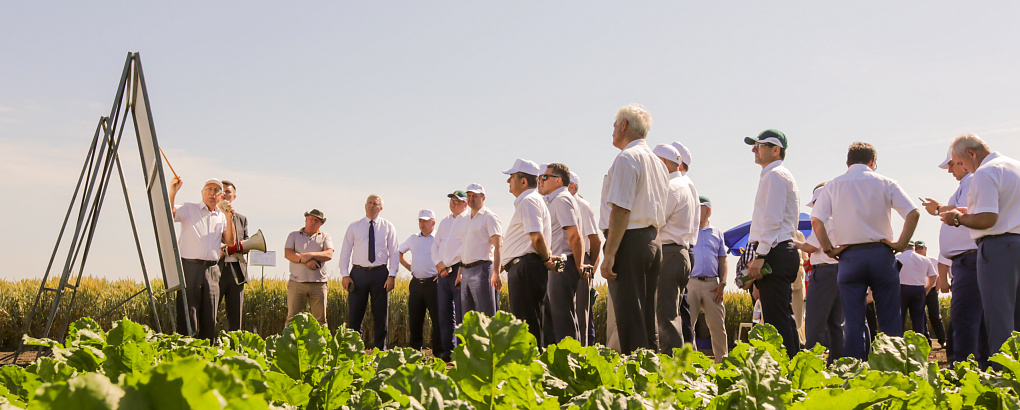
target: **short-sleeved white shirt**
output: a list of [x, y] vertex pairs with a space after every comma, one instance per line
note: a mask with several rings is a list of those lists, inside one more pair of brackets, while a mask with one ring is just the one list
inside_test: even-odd
[[442, 261], [445, 266], [449, 267], [461, 262], [461, 255], [463, 251], [463, 243], [467, 225], [467, 220], [470, 214], [469, 209], [465, 209], [465, 211], [459, 215], [449, 215], [440, 222], [436, 230], [432, 253], [436, 263]]
[[[327, 233], [320, 231], [312, 235], [306, 235], [302, 229], [289, 233], [285, 245], [285, 249], [291, 249], [297, 253], [320, 252], [329, 249], [334, 249], [330, 235]], [[326, 264], [321, 262], [318, 270], [312, 270], [305, 265], [300, 263], [290, 262], [290, 280], [297, 282], [327, 282]]]
[[990, 212], [999, 215], [996, 222], [991, 228], [980, 230], [971, 228], [971, 237], [975, 240], [984, 236], [1011, 233], [1020, 234], [1020, 162], [996, 152], [988, 155], [973, 174], [973, 179], [968, 196], [968, 213], [973, 214]]
[[593, 208], [589, 202], [579, 195], [574, 195], [579, 207], [581, 218], [581, 233], [584, 244], [584, 249], [586, 254], [590, 253], [591, 244], [588, 235], [599, 234], [594, 212]]
[[411, 273], [415, 278], [426, 279], [434, 276], [438, 274], [432, 255], [433, 244], [435, 239], [434, 235], [423, 236], [420, 232], [412, 235], [400, 245], [398, 247], [398, 253], [403, 254], [410, 251], [412, 255], [411, 266]]
[[[939, 245], [940, 257], [946, 260], [948, 260], [970, 250], [976, 250], [977, 246], [975, 242], [971, 237], [971, 230], [965, 226], [955, 227], [944, 223], [940, 225]], [[969, 173], [960, 180], [958, 188], [950, 198], [946, 205], [953, 207], [967, 207], [967, 197], [971, 184], [974, 175]]]
[[[837, 260], [828, 256], [822, 249], [819, 239], [816, 232], [812, 232], [812, 234], [806, 238], [805, 242], [819, 249], [810, 254], [810, 265], [827, 264], [838, 264]], [[830, 243], [832, 243], [833, 231], [831, 220], [830, 218], [829, 220], [825, 221], [825, 225], [827, 233], [830, 239]]]
[[657, 229], [666, 223], [665, 206], [669, 177], [664, 164], [651, 150], [644, 139], [639, 139], [630, 143], [618, 154], [609, 170], [603, 185], [602, 200], [603, 224], [607, 229], [611, 203], [630, 211], [627, 229], [637, 229], [653, 226]]
[[925, 286], [928, 277], [939, 276], [931, 259], [925, 256], [918, 254], [911, 249], [897, 255], [896, 258], [902, 265], [900, 272], [900, 281], [902, 285], [917, 286]]
[[687, 183], [690, 189], [695, 202], [693, 223], [691, 226], [691, 230], [684, 235], [688, 243], [692, 248], [696, 245], [698, 240], [700, 237], [700, 217], [701, 213], [700, 206], [700, 197], [697, 189], [692, 179], [684, 172], [680, 171], [681, 175]]
[[[581, 227], [581, 217], [579, 207], [576, 200], [569, 192], [566, 187], [561, 187], [544, 197], [551, 219], [551, 237], [547, 239], [551, 252], [555, 255], [560, 255], [564, 254], [569, 255], [573, 253], [569, 243], [569, 236], [566, 232], [566, 228], [572, 226]], [[578, 228], [578, 236], [582, 235], [582, 230]]]
[[831, 237], [835, 246], [877, 242], [884, 240], [894, 240], [891, 222], [891, 210], [895, 210], [904, 218], [911, 211], [917, 208], [896, 181], [874, 172], [866, 164], [852, 164], [846, 172], [828, 182], [819, 195], [812, 212], [811, 216], [824, 221], [831, 217], [835, 233]]
[[503, 246], [501, 252], [501, 262], [504, 266], [513, 258], [536, 252], [529, 233], [542, 232], [547, 245], [551, 237], [551, 218], [543, 198], [534, 188], [525, 191], [514, 200], [515, 211], [506, 230], [503, 240]]
[[182, 259], [196, 259], [215, 262], [219, 259], [221, 246], [223, 242], [223, 234], [228, 225], [225, 215], [217, 208], [210, 212], [205, 204], [199, 203], [185, 203], [175, 206], [174, 221], [182, 223], [179, 233], [179, 246]]
[[502, 225], [500, 219], [486, 207], [483, 206], [476, 214], [467, 216], [461, 260], [463, 264], [468, 264], [479, 261], [492, 261], [494, 249], [491, 242], [492, 235], [502, 235]]
[[669, 174], [670, 178], [665, 205], [666, 222], [658, 231], [657, 241], [661, 244], [674, 244], [686, 246], [692, 245], [691, 240], [692, 232], [696, 233], [699, 229], [700, 222], [696, 218], [698, 214], [694, 209], [700, 210], [700, 203], [692, 194], [690, 181], [679, 172]]

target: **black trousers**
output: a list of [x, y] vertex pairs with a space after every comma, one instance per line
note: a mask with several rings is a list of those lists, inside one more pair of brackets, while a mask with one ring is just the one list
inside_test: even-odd
[[799, 252], [792, 241], [783, 241], [772, 248], [764, 260], [772, 269], [772, 273], [756, 281], [762, 306], [763, 321], [773, 325], [782, 337], [788, 354], [792, 358], [800, 349], [799, 336], [793, 316], [792, 303], [792, 284], [796, 280], [801, 261]]
[[[684, 343], [694, 343], [693, 334], [689, 335], [685, 334], [681, 311], [685, 296], [686, 287], [689, 280], [692, 266], [689, 259], [689, 251], [686, 247], [675, 244], [667, 244], [662, 246], [662, 260], [658, 276], [655, 307], [658, 335], [658, 346], [660, 353], [671, 354], [674, 349], [683, 347]], [[690, 316], [688, 307], [688, 324]]]
[[448, 361], [455, 346], [456, 339], [454, 335], [455, 326], [462, 322], [463, 314], [461, 303], [461, 291], [455, 285], [460, 268], [459, 263], [451, 267], [448, 276], [439, 278], [437, 285], [437, 302], [438, 322], [433, 322], [434, 326], [439, 328], [441, 345], [434, 354], [435, 356]]
[[[687, 291], [686, 287], [682, 290], [682, 294], [680, 308], [680, 316], [682, 323], [682, 332], [685, 343], [695, 344], [695, 336], [696, 338], [693, 322], [690, 311], [690, 307], [687, 300]], [[694, 251], [689, 246], [688, 250], [688, 254], [690, 261], [689, 265], [692, 269], [694, 265]]]
[[[928, 319], [931, 324], [929, 331], [934, 334], [940, 345], [945, 346], [947, 341], [946, 331], [941, 317], [938, 293], [937, 287], [933, 287], [929, 291], [926, 296], [925, 302]], [[928, 335], [930, 340], [930, 335]]]
[[220, 293], [220, 302], [225, 302], [225, 306], [227, 321], [227, 331], [236, 331], [241, 330], [242, 320], [244, 288], [245, 284], [237, 284], [234, 273], [240, 271], [240, 267], [238, 262], [226, 262], [221, 259], [218, 264], [221, 272], [219, 283]]
[[363, 320], [370, 299], [373, 318], [374, 329], [374, 347], [383, 350], [387, 349], [386, 340], [388, 325], [388, 294], [385, 289], [385, 283], [389, 277], [386, 265], [382, 265], [371, 269], [365, 269], [355, 266], [351, 268], [350, 276], [353, 282], [348, 298], [349, 313], [348, 320], [348, 327], [360, 333]]
[[579, 287], [580, 277], [573, 255], [569, 255], [563, 272], [548, 271], [548, 277], [544, 316], [545, 344], [549, 345], [557, 343], [567, 337], [581, 341], [579, 319], [576, 309], [575, 296]]
[[509, 293], [510, 313], [522, 320], [528, 325], [528, 330], [536, 339], [538, 346], [545, 346], [544, 342], [543, 331], [545, 300], [548, 278], [548, 272], [536, 254], [531, 253], [524, 256], [507, 271], [507, 277]]
[[[182, 264], [185, 280], [185, 286], [183, 291], [187, 296], [191, 327], [194, 332], [192, 336], [212, 341], [216, 335], [216, 322], [218, 303], [220, 299], [219, 281], [221, 276], [219, 268], [215, 263], [208, 266], [182, 259]], [[186, 321], [184, 317], [184, 303], [181, 293], [177, 293], [177, 333], [187, 335]]]
[[906, 319], [908, 316], [908, 310], [912, 323], [913, 331], [921, 335], [926, 334], [925, 318], [924, 314], [925, 302], [925, 293], [924, 286], [905, 285], [901, 284], [901, 312], [903, 327], [905, 328]]
[[808, 286], [806, 297], [805, 318], [806, 348], [813, 348], [817, 342], [829, 349], [829, 363], [843, 356], [844, 340], [842, 303], [837, 281], [838, 275], [838, 264], [817, 264], [812, 267], [813, 273]]
[[434, 355], [442, 350], [438, 310], [438, 290], [436, 277], [424, 279], [412, 278], [409, 284], [408, 307], [410, 339], [409, 343], [411, 348], [421, 350], [423, 343], [423, 331], [425, 316], [427, 311], [432, 324], [431, 329], [431, 348]]
[[656, 289], [662, 255], [660, 244], [656, 243], [657, 229], [653, 227], [625, 230], [617, 252], [613, 270], [617, 275], [617, 279], [608, 281], [608, 289], [613, 302], [618, 334], [622, 353], [629, 354], [640, 348], [646, 348], [657, 352], [655, 304]]

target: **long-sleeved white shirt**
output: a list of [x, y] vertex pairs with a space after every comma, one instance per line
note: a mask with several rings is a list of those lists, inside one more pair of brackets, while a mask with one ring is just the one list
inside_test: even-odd
[[368, 258], [368, 236], [370, 224], [369, 218], [365, 217], [350, 224], [347, 230], [341, 247], [340, 266], [342, 278], [350, 275], [351, 264], [367, 267], [373, 267], [387, 265], [390, 277], [396, 277], [400, 265], [399, 261], [398, 244], [395, 229], [391, 222], [381, 217], [376, 217], [374, 226], [375, 234], [375, 262], [370, 262]]
[[782, 165], [782, 161], [777, 160], [766, 166], [761, 172], [758, 188], [755, 199], [749, 236], [749, 242], [758, 242], [756, 253], [761, 254], [768, 254], [774, 246], [781, 242], [793, 239], [799, 222], [799, 211], [800, 205], [797, 185], [790, 171]]
[[450, 214], [441, 221], [436, 229], [435, 238], [432, 251], [433, 258], [437, 263], [442, 261], [447, 268], [461, 262], [461, 255], [463, 251], [463, 242], [466, 231], [467, 225], [466, 221], [470, 215], [470, 210], [465, 208], [465, 211], [459, 215]]

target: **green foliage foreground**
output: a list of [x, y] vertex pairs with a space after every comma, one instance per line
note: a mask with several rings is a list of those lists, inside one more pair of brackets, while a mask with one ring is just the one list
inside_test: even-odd
[[664, 356], [644, 349], [624, 357], [602, 346], [584, 347], [570, 338], [541, 352], [523, 322], [502, 311], [492, 318], [469, 312], [456, 332], [461, 342], [455, 351], [453, 367], [410, 348], [366, 353], [360, 335], [342, 326], [334, 335], [305, 314], [298, 315], [281, 334], [264, 339], [250, 332], [221, 333], [218, 345], [177, 335], [157, 334], [145, 326], [123, 319], [106, 332], [92, 318], [75, 321], [65, 342], [26, 338], [27, 343], [52, 349], [52, 357], [43, 357], [26, 368], [10, 365], [0, 368], [0, 409], [22, 408], [99, 409], [255, 409], [278, 408], [338, 409], [580, 409], [789, 408], [793, 409], [932, 408], [1020, 408], [1020, 333], [1016, 333], [993, 359], [1003, 370], [981, 370], [972, 360], [943, 371], [928, 361], [929, 347], [924, 337], [909, 331], [903, 339], [878, 335], [868, 362], [845, 358], [826, 366], [826, 352], [819, 346], [788, 358], [776, 329], [768, 325], [754, 327], [749, 344], [739, 343], [719, 365], [687, 347]]

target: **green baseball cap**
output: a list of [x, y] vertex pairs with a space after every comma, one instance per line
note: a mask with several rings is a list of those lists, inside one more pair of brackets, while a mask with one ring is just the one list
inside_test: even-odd
[[753, 145], [756, 143], [771, 143], [786, 149], [788, 146], [787, 138], [783, 132], [775, 129], [767, 129], [759, 134], [757, 137], [745, 137], [744, 142], [748, 145]]
[[448, 198], [453, 198], [455, 197], [462, 200], [466, 200], [466, 194], [461, 190], [457, 190], [447, 195]]
[[925, 242], [923, 241], [917, 241], [914, 243], [915, 247], [926, 247]]
[[711, 202], [709, 198], [705, 196], [699, 196], [700, 205], [703, 205], [708, 207], [711, 208], [712, 206]]

